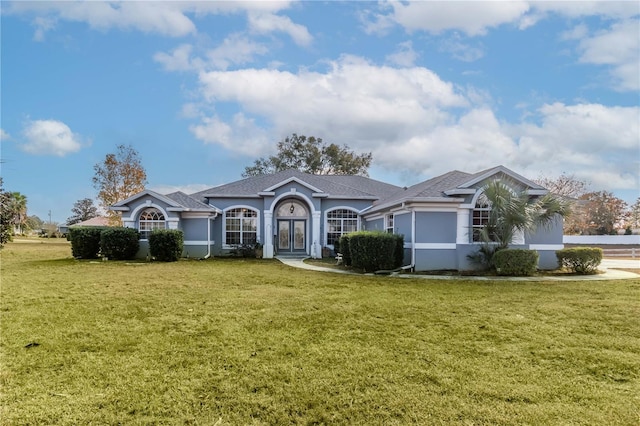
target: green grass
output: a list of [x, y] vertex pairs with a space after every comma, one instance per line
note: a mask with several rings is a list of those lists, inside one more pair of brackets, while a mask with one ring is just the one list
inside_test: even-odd
[[640, 424], [640, 281], [511, 282], [447, 281], [335, 274], [291, 269], [276, 261], [228, 259], [166, 263], [89, 262], [73, 260], [65, 240], [30, 243], [12, 242], [1, 251], [0, 423], [4, 425], [45, 424], [368, 424], [570, 424]]

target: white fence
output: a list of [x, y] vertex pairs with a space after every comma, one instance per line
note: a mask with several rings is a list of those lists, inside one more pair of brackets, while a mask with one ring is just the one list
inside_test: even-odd
[[563, 235], [563, 243], [566, 244], [593, 245], [640, 245], [640, 235], [568, 235]]
[[640, 249], [634, 248], [615, 249], [611, 249], [603, 248], [603, 257], [630, 257], [634, 259], [637, 257], [640, 257]]

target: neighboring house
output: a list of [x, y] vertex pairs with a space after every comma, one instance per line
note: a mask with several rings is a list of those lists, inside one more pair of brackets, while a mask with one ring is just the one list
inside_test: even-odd
[[[482, 188], [489, 181], [499, 179], [519, 190], [526, 190], [533, 197], [547, 194], [546, 189], [502, 166], [475, 173], [453, 171], [407, 188], [402, 188], [361, 176], [312, 175], [293, 170], [248, 178], [189, 195], [179, 192], [163, 195], [146, 190], [112, 206], [111, 210], [120, 212], [124, 226], [136, 228], [141, 232], [141, 258], [148, 254], [148, 234], [155, 229], [178, 229], [184, 232], [184, 257], [205, 257], [223, 255], [239, 245], [263, 244], [263, 257], [271, 258], [277, 255], [303, 255], [320, 259], [323, 246], [332, 249], [335, 241], [343, 234], [358, 230], [378, 230], [405, 235], [405, 264], [420, 270], [453, 269], [462, 270], [475, 269], [466, 256], [478, 250], [477, 232], [487, 221], [489, 207], [483, 203]], [[519, 235], [512, 247], [537, 249], [540, 254], [540, 269], [554, 269], [557, 265], [554, 251], [562, 248], [562, 218], [549, 229], [542, 229], [531, 235]]]
[[111, 226], [109, 222], [109, 218], [107, 217], [98, 216], [84, 221], [78, 222], [72, 225], [61, 225], [58, 227], [58, 231], [63, 234], [67, 234], [70, 227], [79, 227], [102, 226]]

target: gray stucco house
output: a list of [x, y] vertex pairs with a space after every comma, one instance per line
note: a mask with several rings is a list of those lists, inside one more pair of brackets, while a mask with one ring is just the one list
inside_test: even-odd
[[[147, 189], [110, 207], [120, 213], [124, 226], [136, 228], [141, 232], [140, 256], [145, 257], [148, 252], [147, 237], [156, 228], [178, 229], [184, 232], [184, 256], [198, 258], [224, 255], [238, 245], [262, 243], [264, 258], [272, 258], [277, 255], [302, 255], [320, 259], [324, 248], [333, 249], [334, 242], [343, 234], [357, 230], [379, 230], [405, 235], [405, 264], [419, 271], [449, 269], [466, 270], [474, 268], [466, 256], [478, 250], [477, 231], [486, 223], [488, 206], [482, 203], [482, 187], [492, 180], [499, 179], [519, 190], [526, 190], [534, 197], [546, 194], [548, 190], [502, 166], [471, 174], [459, 171], [452, 171], [409, 187], [403, 188], [361, 176], [312, 175], [293, 170], [248, 178], [189, 195], [179, 192], [163, 195]], [[519, 235], [511, 247], [535, 249], [540, 253], [539, 268], [556, 269], [555, 251], [562, 248], [562, 218], [549, 229], [541, 229], [532, 235]]]

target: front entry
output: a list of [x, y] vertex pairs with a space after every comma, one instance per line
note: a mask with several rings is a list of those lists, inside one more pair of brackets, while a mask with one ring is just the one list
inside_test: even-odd
[[306, 225], [306, 220], [298, 219], [278, 219], [277, 224], [278, 233], [277, 234], [277, 249], [279, 253], [293, 253], [298, 252], [302, 253], [306, 252], [306, 243], [305, 239]]

